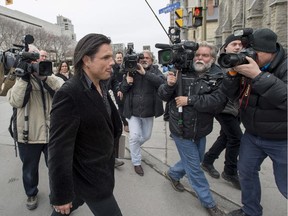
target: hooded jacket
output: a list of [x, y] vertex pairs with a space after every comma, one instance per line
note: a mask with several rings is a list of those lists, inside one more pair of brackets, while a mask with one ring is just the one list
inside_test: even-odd
[[[261, 72], [258, 76], [251, 80], [239, 74], [233, 77], [228, 74], [225, 74], [225, 78], [223, 82], [223, 92], [232, 100], [236, 100], [240, 99], [240, 114], [241, 120], [247, 132], [256, 136], [268, 139], [283, 140], [287, 139], [287, 54], [281, 45], [277, 43], [277, 52], [275, 58], [270, 63], [269, 67]], [[250, 94], [245, 94], [248, 86], [251, 88]]]

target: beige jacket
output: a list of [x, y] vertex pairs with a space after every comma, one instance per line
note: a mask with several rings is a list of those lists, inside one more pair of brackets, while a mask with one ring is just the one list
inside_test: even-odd
[[[10, 103], [12, 107], [17, 108], [17, 117], [14, 121], [13, 125], [14, 131], [14, 136], [17, 142], [24, 143], [23, 137], [23, 132], [25, 129], [25, 123], [24, 119], [25, 113], [25, 109], [27, 109], [28, 118], [28, 122], [26, 120], [26, 126], [28, 124], [28, 144], [47, 144], [49, 140], [50, 113], [52, 106], [52, 98], [48, 91], [44, 88], [44, 94], [46, 109], [44, 112], [44, 107], [41, 90], [40, 86], [35, 77], [31, 74], [29, 83], [25, 81], [20, 78], [17, 79], [14, 85], [7, 93], [8, 102]], [[57, 91], [61, 87], [64, 82], [61, 78], [52, 75], [48, 76], [45, 82], [52, 90]], [[27, 104], [23, 108], [25, 93], [27, 94], [27, 90], [28, 84], [31, 85], [32, 89], [29, 95], [29, 99]]]

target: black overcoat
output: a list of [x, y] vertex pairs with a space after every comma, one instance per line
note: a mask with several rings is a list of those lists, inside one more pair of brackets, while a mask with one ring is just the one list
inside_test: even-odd
[[51, 190], [50, 196], [51, 204], [56, 205], [62, 205], [71, 202], [76, 195], [92, 200], [100, 200], [108, 197], [112, 195], [114, 187], [114, 143], [122, 132], [122, 124], [117, 110], [108, 93], [108, 100], [110, 104], [112, 112], [110, 117], [100, 94], [94, 89], [89, 87], [83, 73], [81, 73], [68, 80], [54, 96], [51, 114], [50, 141], [48, 147], [48, 161], [50, 188]]

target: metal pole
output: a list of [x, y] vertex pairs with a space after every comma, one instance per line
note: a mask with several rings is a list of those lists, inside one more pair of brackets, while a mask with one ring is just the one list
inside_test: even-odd
[[183, 20], [184, 24], [183, 27], [184, 27], [181, 31], [181, 40], [188, 40], [188, 11], [187, 13], [188, 9], [188, 0], [184, 0], [183, 3]]
[[203, 7], [202, 5], [203, 9], [203, 18], [202, 29], [203, 27], [202, 31], [203, 35], [202, 33], [202, 40], [205, 41], [206, 41], [207, 35], [206, 37], [207, 33], [207, 26], [206, 22], [207, 10], [207, 0], [204, 0], [203, 3]]

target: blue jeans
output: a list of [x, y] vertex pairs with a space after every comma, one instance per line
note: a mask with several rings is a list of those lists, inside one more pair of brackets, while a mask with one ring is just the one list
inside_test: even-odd
[[[89, 208], [93, 214], [95, 216], [122, 216], [121, 210], [120, 209], [115, 199], [114, 195], [111, 196], [105, 199], [98, 201], [89, 200], [85, 199], [85, 200], [78, 197], [75, 198], [72, 203], [72, 208], [70, 209], [70, 213], [75, 210], [79, 207], [86, 203]], [[51, 215], [52, 216], [62, 216], [64, 215], [59, 212], [58, 214], [54, 209]]]
[[38, 191], [39, 173], [39, 162], [41, 157], [41, 153], [43, 152], [45, 160], [46, 165], [47, 167], [47, 156], [48, 158], [47, 148], [48, 144], [28, 144], [18, 143], [19, 155], [22, 162], [22, 178], [25, 191], [26, 195], [29, 196], [33, 196], [37, 195]]
[[141, 148], [140, 148], [146, 141], [150, 139], [152, 132], [153, 125], [154, 121], [154, 117], [150, 117], [144, 118], [132, 116], [131, 117], [128, 121], [129, 125], [129, 141], [130, 151], [132, 163], [134, 166], [141, 165], [142, 156], [141, 153]]
[[172, 134], [173, 140], [175, 141], [181, 160], [168, 170], [168, 174], [175, 180], [180, 180], [186, 173], [191, 186], [196, 193], [203, 207], [210, 208], [216, 205], [214, 200], [210, 191], [209, 184], [202, 169], [201, 170], [200, 164], [203, 159], [205, 150], [206, 142], [206, 136], [197, 141], [185, 139], [178, 137]]
[[253, 216], [262, 216], [262, 207], [260, 203], [261, 199], [261, 188], [259, 176], [260, 167], [262, 163], [267, 156], [272, 160], [273, 164], [273, 170], [277, 187], [283, 196], [287, 199], [287, 140], [269, 140], [249, 134], [246, 131], [242, 137], [241, 142], [239, 156], [238, 168], [239, 172], [239, 178], [241, 186], [243, 210], [246, 214]]

